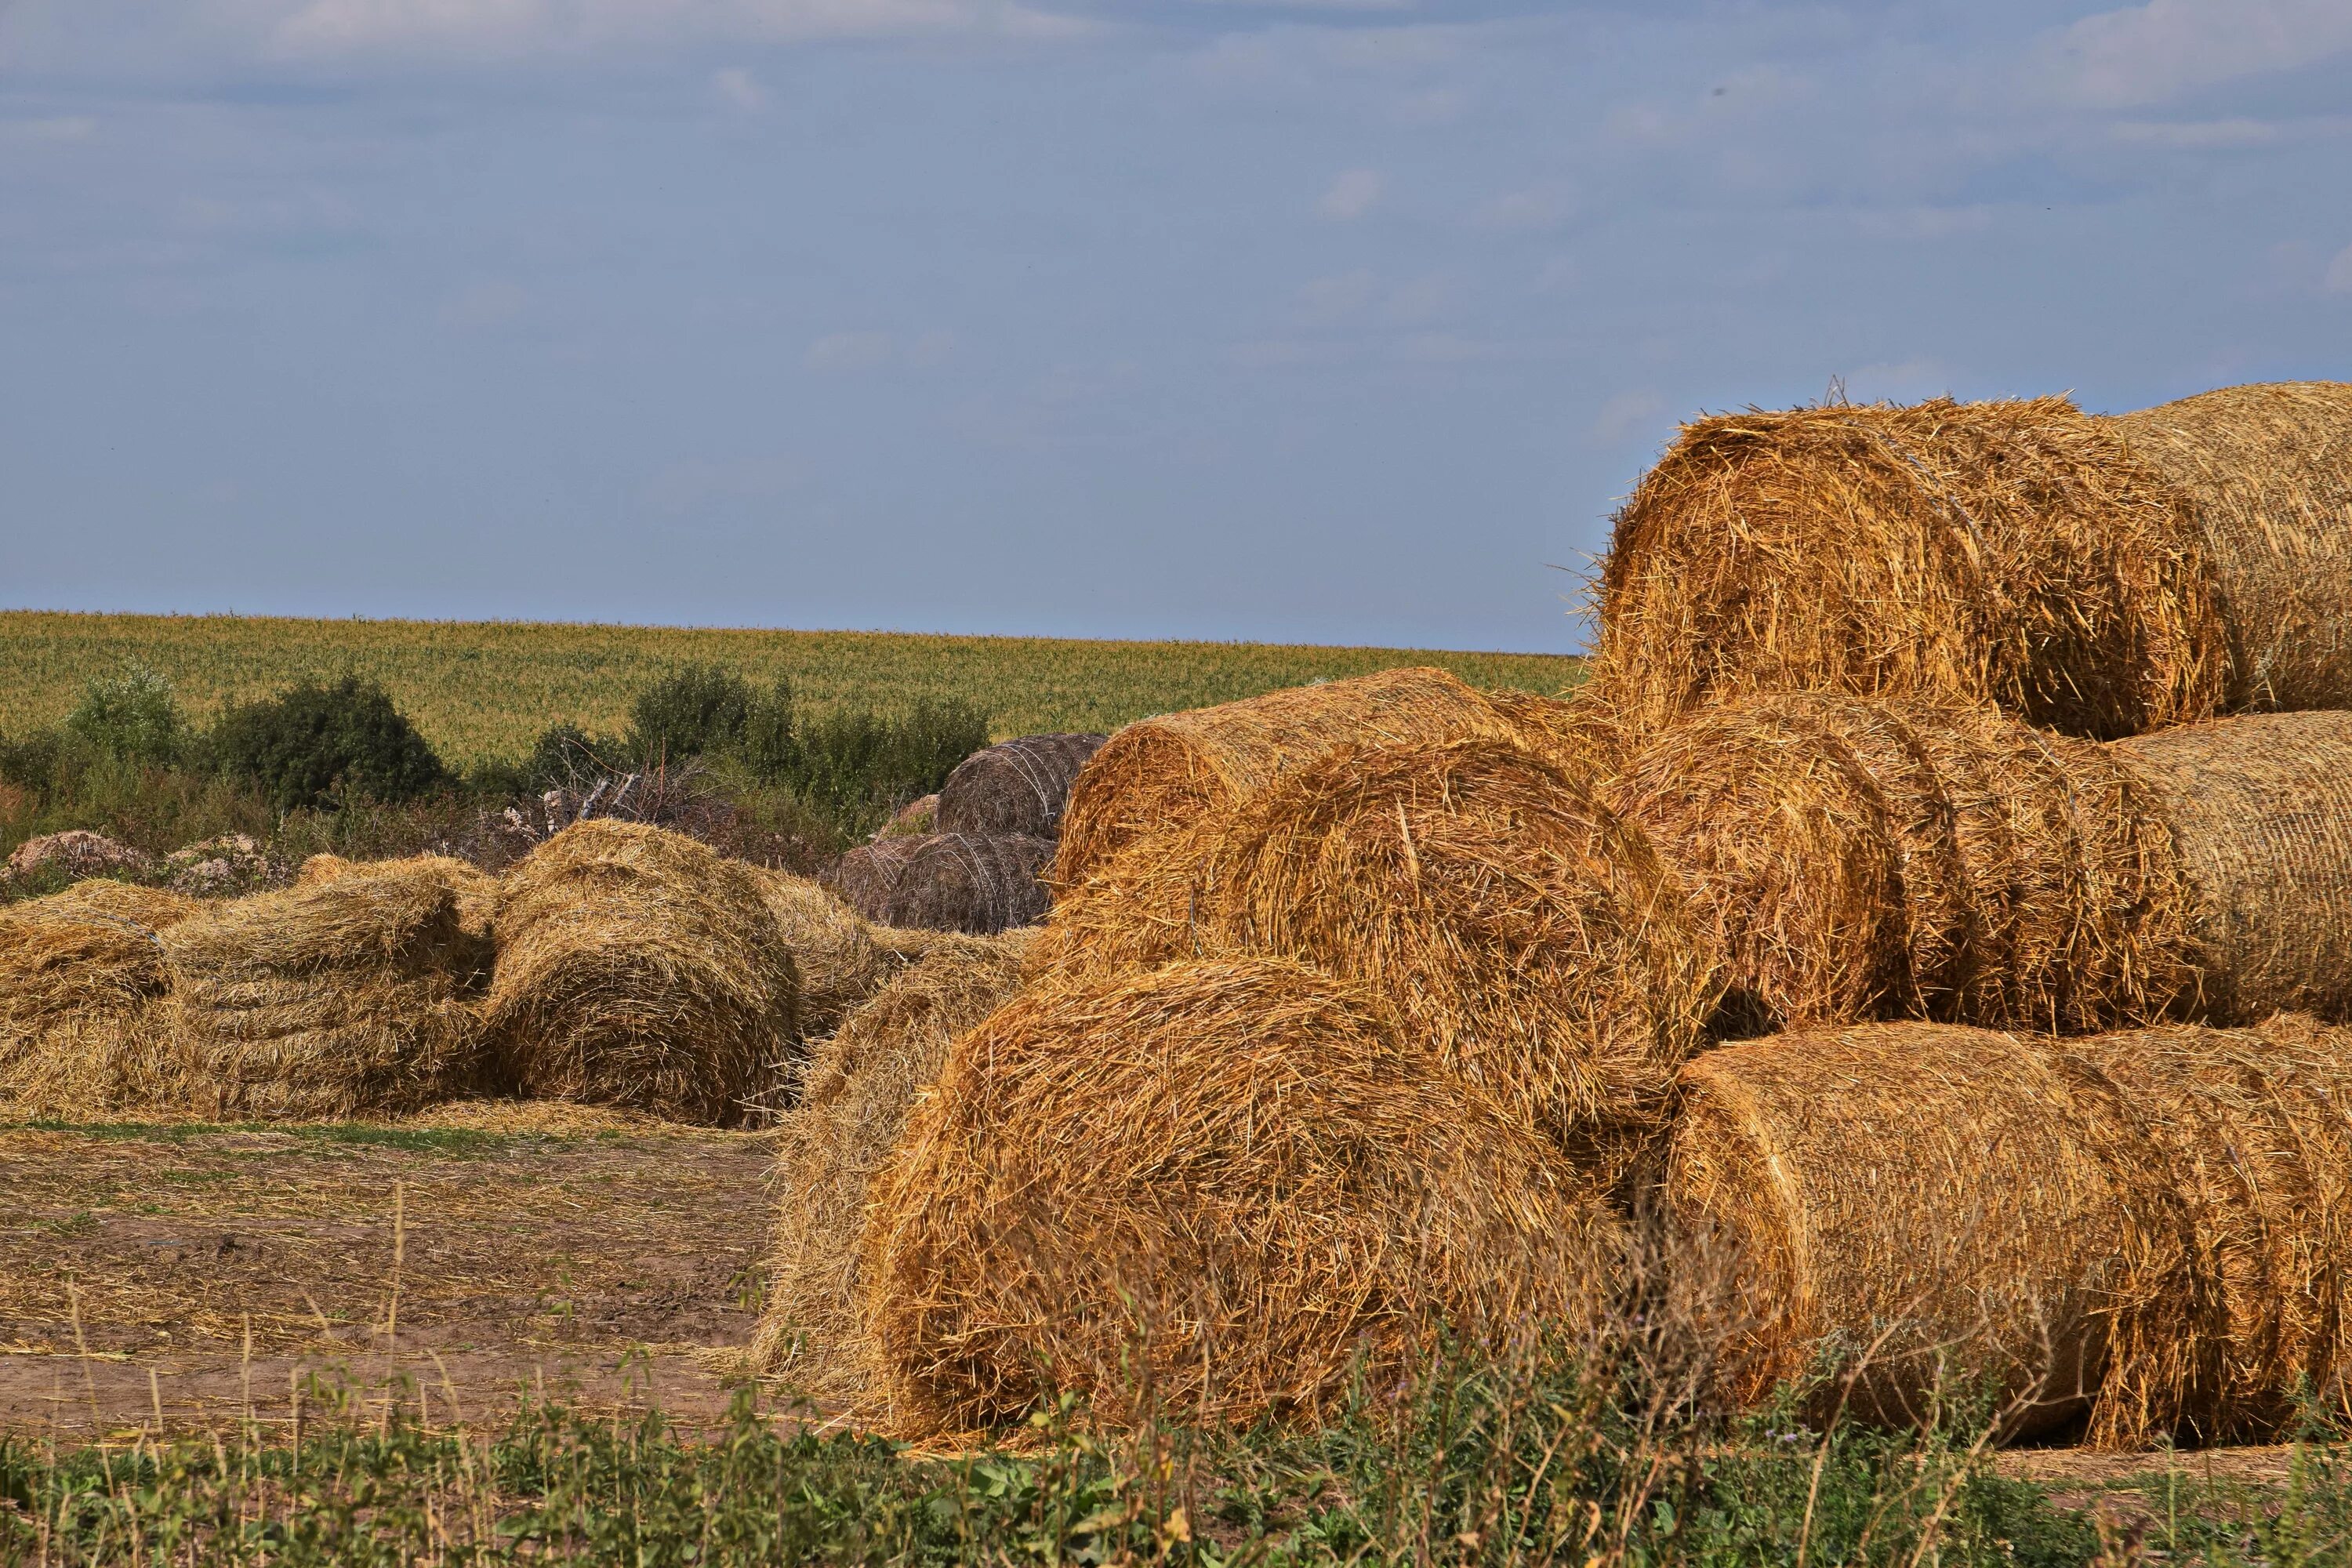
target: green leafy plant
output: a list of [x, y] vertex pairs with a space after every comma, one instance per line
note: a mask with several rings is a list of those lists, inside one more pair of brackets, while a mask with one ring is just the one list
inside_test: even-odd
[[210, 742], [222, 772], [252, 786], [280, 811], [325, 807], [351, 796], [394, 804], [419, 798], [446, 783], [448, 775], [436, 754], [379, 685], [347, 674], [329, 686], [306, 681], [271, 698], [230, 710], [214, 730]]

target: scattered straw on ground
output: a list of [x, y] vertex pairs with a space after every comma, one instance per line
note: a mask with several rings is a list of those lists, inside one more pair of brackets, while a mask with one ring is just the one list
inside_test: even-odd
[[1090, 1394], [1098, 1419], [1133, 1419], [1128, 1392], [1141, 1384], [1160, 1409], [1196, 1419], [1311, 1418], [1340, 1394], [1360, 1349], [1374, 1379], [1394, 1373], [1440, 1319], [1473, 1335], [1589, 1322], [1614, 1272], [1618, 1236], [1602, 1205], [1543, 1142], [1404, 1035], [1377, 998], [1290, 964], [1265, 962], [1171, 964], [1129, 981], [1027, 991], [957, 1043], [876, 1186], [864, 1247], [874, 1331], [899, 1423], [917, 1431], [963, 1430], [1022, 1417], [1050, 1384]]
[[1917, 1419], [1941, 1379], [1948, 1394], [1968, 1378], [1990, 1377], [2012, 1406], [2006, 1426], [2021, 1436], [2087, 1414], [2090, 1442], [2130, 1447], [2190, 1425], [2222, 1333], [2217, 1293], [2200, 1267], [2191, 1210], [2124, 1095], [2077, 1059], [2033, 1038], [1927, 1023], [1792, 1033], [1705, 1054], [1689, 1065], [1668, 1167], [1667, 1205], [1684, 1233], [1731, 1247], [1749, 1331], [1736, 1358], [1735, 1394], [1762, 1399], [1777, 1381], [1803, 1372], [1824, 1341], [1859, 1372], [1851, 1410], [1884, 1421]]
[[726, 1125], [740, 1121], [777, 1092], [800, 1046], [797, 984], [791, 950], [750, 868], [687, 837], [647, 826], [599, 820], [577, 824], [550, 840], [504, 878], [497, 921], [499, 953], [486, 1018], [502, 1065], [517, 1089], [529, 1096], [614, 1105], [681, 1121]]
[[2233, 386], [2116, 417], [2110, 422], [2137, 460], [2166, 479], [2189, 500], [2215, 575], [2228, 651], [2227, 705], [2233, 709], [2341, 709], [2352, 707], [2352, 384], [2315, 382]]
[[770, 1289], [751, 1364], [833, 1406], [866, 1407], [873, 1403], [879, 1380], [860, 1283], [859, 1246], [871, 1178], [887, 1160], [918, 1094], [934, 1082], [954, 1038], [980, 1022], [1019, 986], [1019, 943], [1003, 939], [958, 938], [946, 941], [859, 1007], [811, 1059], [798, 1105], [779, 1123], [772, 1183], [776, 1227], [769, 1268]]
[[1863, 696], [1937, 696], [1999, 705], [2040, 724], [2096, 738], [2129, 734], [2213, 712], [2223, 693], [2223, 637], [2211, 573], [2182, 499], [2133, 460], [2116, 431], [2060, 397], [2021, 401], [1827, 406], [1713, 416], [1690, 423], [1619, 514], [1602, 576], [1598, 679], [1640, 729], [1654, 729], [1693, 707], [1749, 691], [1811, 688]]

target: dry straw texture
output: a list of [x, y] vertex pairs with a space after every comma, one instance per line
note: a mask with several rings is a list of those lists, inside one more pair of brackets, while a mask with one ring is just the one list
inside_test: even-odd
[[308, 858], [297, 871], [296, 887], [317, 886], [355, 874], [376, 874], [382, 868], [394, 864], [440, 878], [456, 896], [461, 929], [485, 941], [491, 937], [498, 894], [498, 879], [469, 862], [451, 857], [433, 855], [413, 857], [398, 862], [363, 862], [323, 853]]
[[104, 1016], [131, 1015], [169, 989], [170, 977], [160, 933], [201, 910], [199, 901], [172, 892], [110, 880], [82, 881], [58, 894], [0, 908], [0, 1082], [56, 1029]]
[[1698, 1045], [1714, 1000], [1715, 963], [1695, 937], [1682, 889], [1639, 829], [1625, 823], [1581, 780], [1510, 742], [1476, 739], [1436, 744], [1343, 750], [1254, 797], [1215, 848], [1213, 942], [1223, 951], [1296, 960], [1382, 995], [1412, 1037], [1569, 1152], [1614, 1175], [1662, 1124], [1675, 1070]]
[[2227, 638], [2227, 704], [2234, 710], [2352, 709], [2352, 383], [2301, 383], [2247, 385], [2222, 389], [2116, 417], [2110, 422], [2136, 459], [2165, 479], [2190, 502], [2213, 571]]
[[890, 922], [905, 868], [919, 846], [930, 837], [929, 833], [892, 833], [852, 848], [824, 871], [824, 881], [851, 910], [865, 920], [885, 925]]
[[2111, 752], [2152, 798], [2193, 891], [2189, 955], [2205, 978], [2197, 1006], [2212, 1022], [2248, 1024], [2281, 1010], [2302, 1010], [2339, 1020], [2352, 1015], [2352, 715], [2337, 711], [2246, 715], [2116, 742]]
[[1746, 1036], [1780, 1028], [1906, 1016], [2074, 1032], [2162, 1017], [2194, 981], [2184, 962], [2189, 894], [2153, 803], [2102, 746], [2036, 731], [1995, 710], [1789, 692], [1737, 700], [1696, 714], [1643, 747], [1612, 793], [1683, 876], [1727, 965], [1721, 1032]]
[[2226, 1325], [2201, 1436], [2226, 1441], [2273, 1440], [2294, 1424], [2298, 1389], [2306, 1387], [2334, 1410], [2344, 1410], [2345, 1324], [2341, 1274], [2352, 1262], [2352, 1210], [2346, 1202], [2352, 1175], [2352, 1035], [2287, 1016], [2257, 1030], [2219, 1030], [2186, 1026], [2095, 1037], [2067, 1047], [2105, 1076], [2133, 1106], [2193, 1212], [2202, 1267], [2218, 1286]]
[[778, 1125], [773, 1176], [776, 1227], [768, 1271], [771, 1288], [751, 1359], [754, 1367], [835, 1408], [872, 1412], [879, 1385], [878, 1368], [866, 1324], [858, 1254], [869, 1187], [900, 1133], [918, 1094], [935, 1080], [953, 1039], [982, 1020], [1018, 987], [1020, 970], [1018, 939], [949, 938], [851, 1013], [840, 1030], [814, 1051], [797, 1106]]
[[898, 1422], [911, 1429], [951, 1432], [1018, 1419], [1053, 1385], [1090, 1395], [1098, 1419], [1132, 1419], [1140, 1404], [1191, 1420], [1311, 1419], [1341, 1395], [1360, 1351], [1372, 1377], [1393, 1376], [1442, 1320], [1470, 1334], [1510, 1332], [1531, 1323], [1590, 1325], [1618, 1268], [1620, 1237], [1605, 1209], [1540, 1141], [1402, 1033], [1388, 1008], [1370, 994], [1284, 963], [1174, 963], [1126, 981], [1027, 991], [957, 1043], [876, 1185], [865, 1245], [874, 1332]]
[[468, 1000], [488, 973], [488, 942], [463, 929], [450, 881], [438, 867], [392, 860], [362, 867], [335, 880], [216, 904], [163, 932], [173, 984], [169, 1007], [152, 1025], [155, 1086], [172, 1106], [220, 1118], [331, 1119], [399, 1113], [478, 1088], [481, 1074], [479, 1027]]
[[1493, 706], [1454, 675], [1432, 668], [1402, 668], [1138, 721], [1116, 732], [1077, 776], [1063, 821], [1054, 880], [1062, 890], [1074, 889], [1119, 848], [1148, 833], [1199, 822], [1232, 808], [1280, 776], [1343, 746], [1439, 741], [1465, 733], [1494, 731], [1501, 722]]
[[2200, 1264], [2190, 1208], [2127, 1102], [2104, 1077], [2042, 1040], [1947, 1026], [1908, 1024], [1794, 1033], [1705, 1054], [1684, 1070], [1685, 1102], [1668, 1162], [1667, 1206], [1683, 1233], [1731, 1249], [1744, 1298], [1728, 1315], [1748, 1325], [1736, 1350], [1732, 1393], [1752, 1402], [1807, 1367], [1825, 1342], [1853, 1370], [1853, 1412], [1891, 1423], [1918, 1419], [1937, 1390], [1989, 1377], [2011, 1407], [2005, 1425], [2020, 1436], [2086, 1415], [2089, 1442], [2128, 1447], [2191, 1424], [2220, 1342], [2219, 1304]]
[[875, 992], [902, 965], [903, 958], [893, 947], [877, 941], [872, 928], [816, 880], [780, 870], [751, 868], [768, 910], [793, 959], [799, 988], [799, 1022], [802, 1032], [812, 1039], [834, 1032], [851, 1008]]
[[940, 833], [992, 837], [1056, 837], [1072, 785], [1083, 766], [1108, 738], [1097, 733], [1053, 733], [1024, 736], [997, 743], [970, 756], [953, 769], [937, 795], [934, 826]]
[[1022, 837], [984, 837], [955, 833], [941, 833], [901, 841], [912, 847], [901, 868], [888, 908], [889, 925], [986, 936], [1036, 922], [1045, 915], [1052, 903], [1045, 879], [1054, 860], [1055, 846], [1051, 839]]
[[2211, 575], [2181, 499], [2131, 460], [2118, 434], [2060, 397], [2021, 401], [1830, 406], [1713, 416], [1689, 424], [1619, 514], [1602, 576], [1599, 679], [1639, 729], [1655, 729], [1697, 705], [1758, 690], [1815, 689], [1862, 696], [1930, 696], [1993, 704], [2067, 733], [2111, 738], [2211, 713], [2222, 695], [2222, 637]]
[[792, 952], [751, 869], [687, 837], [651, 826], [598, 819], [574, 825], [541, 847], [504, 878], [497, 917], [498, 961], [486, 1016], [503, 1068], [525, 1095], [632, 1108], [681, 1121], [733, 1125], [773, 1096], [800, 1042], [798, 985]]

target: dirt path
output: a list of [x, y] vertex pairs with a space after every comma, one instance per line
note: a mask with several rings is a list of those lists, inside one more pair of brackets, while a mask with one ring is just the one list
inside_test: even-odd
[[765, 1143], [755, 1138], [671, 1130], [531, 1133], [445, 1128], [304, 1127], [264, 1131], [160, 1126], [51, 1130], [0, 1129], [0, 1426], [84, 1435], [151, 1426], [159, 1406], [169, 1426], [206, 1426], [253, 1411], [273, 1423], [291, 1417], [294, 1387], [307, 1372], [380, 1388], [404, 1373], [436, 1419], [455, 1407], [475, 1417], [528, 1389], [575, 1387], [582, 1402], [605, 1408], [653, 1404], [685, 1420], [706, 1419], [725, 1409], [728, 1350], [749, 1340], [759, 1295], [753, 1268], [766, 1239]]

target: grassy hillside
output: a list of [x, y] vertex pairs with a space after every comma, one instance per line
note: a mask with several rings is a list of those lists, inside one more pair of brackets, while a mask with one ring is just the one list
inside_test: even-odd
[[1555, 692], [1575, 683], [1581, 662], [1573, 657], [1250, 644], [1147, 642], [572, 625], [122, 616], [0, 611], [0, 734], [61, 719], [85, 680], [138, 659], [171, 678], [192, 717], [205, 721], [223, 704], [261, 696], [304, 677], [355, 672], [379, 679], [453, 764], [522, 752], [546, 725], [567, 719], [593, 731], [618, 730], [631, 695], [667, 667], [695, 660], [727, 665], [761, 682], [786, 675], [805, 707], [850, 701], [887, 708], [926, 696], [964, 698], [986, 709], [999, 735], [1056, 730], [1108, 730], [1139, 716], [1241, 698], [1281, 687], [1415, 662], [1444, 666], [1474, 684]]

